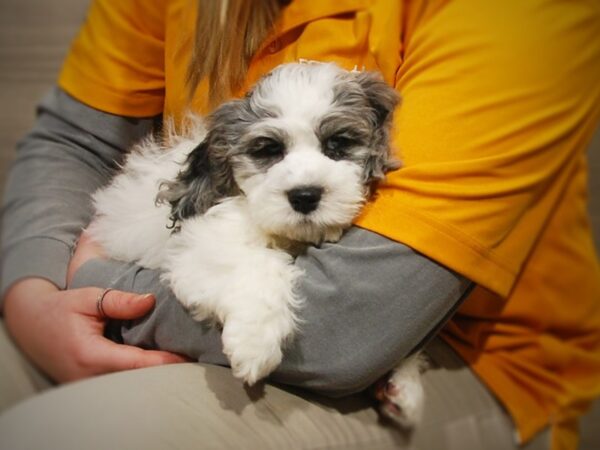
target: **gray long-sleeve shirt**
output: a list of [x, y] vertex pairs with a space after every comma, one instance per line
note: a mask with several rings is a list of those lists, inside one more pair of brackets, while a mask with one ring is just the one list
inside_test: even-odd
[[[283, 363], [272, 376], [274, 380], [319, 391], [331, 395], [342, 395], [363, 389], [387, 371], [435, 332], [458, 306], [471, 286], [469, 281], [401, 244], [355, 226], [337, 243], [313, 247], [295, 261], [306, 272], [299, 289], [306, 302], [300, 313], [302, 324], [300, 331], [286, 350]], [[89, 197], [96, 189], [109, 181], [128, 148], [155, 126], [159, 118], [133, 119], [106, 114], [84, 105], [58, 89], [54, 89], [41, 103], [34, 129], [19, 143], [16, 161], [9, 176], [4, 203], [1, 270], [2, 294], [13, 282], [26, 277], [41, 277], [49, 280], [61, 288], [65, 287], [66, 269], [74, 242], [93, 214]], [[154, 292], [158, 303], [152, 313], [142, 320], [121, 324], [120, 332], [126, 343], [184, 353], [203, 362], [226, 365], [227, 361], [222, 352], [219, 332], [208, 324], [193, 321], [176, 300], [170, 290], [160, 282], [160, 273], [131, 264], [116, 261], [94, 260], [85, 264], [75, 276], [72, 287], [97, 286], [139, 292]]]

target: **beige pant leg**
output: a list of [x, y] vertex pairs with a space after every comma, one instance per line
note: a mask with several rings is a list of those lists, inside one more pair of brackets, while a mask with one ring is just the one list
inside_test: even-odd
[[59, 387], [22, 403], [0, 416], [0, 449], [129, 449], [160, 450], [168, 448], [179, 449], [354, 449], [486, 450], [491, 449], [514, 450], [512, 426], [499, 406], [475, 378], [443, 343], [437, 342], [429, 346], [439, 366], [425, 374], [426, 393], [429, 397], [425, 420], [413, 437], [406, 436], [396, 428], [382, 423], [367, 398], [358, 396], [335, 400], [324, 400], [303, 392], [284, 390], [268, 384], [264, 389], [246, 389], [232, 377], [229, 369], [195, 364], [184, 364], [117, 373]]
[[35, 394], [52, 386], [52, 383], [30, 363], [28, 359], [22, 355], [12, 340], [7, 331], [2, 320], [0, 320], [0, 412], [22, 400]]
[[[426, 400], [423, 423], [417, 430], [411, 440], [414, 449], [423, 450], [437, 449], [450, 450], [501, 450], [518, 448], [515, 428], [510, 417], [498, 401], [454, 351], [440, 338], [433, 340], [425, 350], [432, 362], [432, 368], [425, 373], [424, 377]], [[545, 429], [522, 450], [550, 450], [550, 429]]]

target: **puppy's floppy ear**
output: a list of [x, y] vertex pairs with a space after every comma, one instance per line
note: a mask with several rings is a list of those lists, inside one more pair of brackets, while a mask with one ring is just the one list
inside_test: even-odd
[[394, 111], [400, 102], [400, 97], [396, 90], [385, 82], [382, 77], [378, 72], [359, 72], [355, 74], [355, 79], [362, 89], [374, 112], [377, 120], [377, 125], [380, 126], [391, 120]]
[[203, 213], [219, 201], [230, 196], [237, 195], [239, 191], [234, 179], [232, 170], [228, 160], [226, 144], [221, 140], [215, 138], [215, 132], [211, 131], [197, 147], [191, 151], [186, 160], [184, 169], [180, 171], [174, 180], [164, 182], [157, 197], [157, 202], [168, 202], [171, 206], [171, 220], [175, 223], [186, 218]]
[[393, 114], [400, 101], [400, 96], [394, 88], [385, 83], [380, 74], [376, 72], [360, 72], [355, 74], [355, 79], [363, 91], [374, 113], [375, 128], [371, 147], [371, 152], [365, 164], [364, 179], [365, 183], [375, 182], [384, 178], [386, 173], [399, 168], [401, 164], [394, 156], [391, 148], [390, 137]]

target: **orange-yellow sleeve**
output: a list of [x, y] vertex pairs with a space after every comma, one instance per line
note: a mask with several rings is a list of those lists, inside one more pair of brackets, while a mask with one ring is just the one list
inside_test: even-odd
[[396, 143], [405, 167], [391, 174], [377, 197], [358, 220], [357, 224], [402, 242], [504, 297], [509, 293], [530, 253], [575, 173], [580, 159], [597, 125], [600, 114], [600, 3], [546, 0], [491, 2], [461, 0], [420, 2], [408, 7], [403, 34], [403, 60], [396, 75], [396, 84], [403, 97], [403, 103], [395, 118]]
[[85, 22], [70, 49], [59, 77], [59, 86], [80, 101], [96, 109], [115, 114], [136, 117], [152, 116], [161, 113], [163, 109], [165, 87], [164, 56], [165, 2], [158, 0], [149, 1], [135, 0], [93, 0]]

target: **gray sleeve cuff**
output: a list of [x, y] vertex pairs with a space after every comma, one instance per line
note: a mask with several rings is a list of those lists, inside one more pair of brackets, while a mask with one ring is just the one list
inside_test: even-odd
[[71, 249], [65, 242], [47, 237], [39, 237], [27, 239], [5, 249], [2, 254], [0, 265], [1, 280], [0, 291], [0, 311], [3, 306], [4, 296], [9, 286], [22, 279], [31, 277], [47, 279], [61, 289], [65, 287], [67, 266], [71, 256]]

